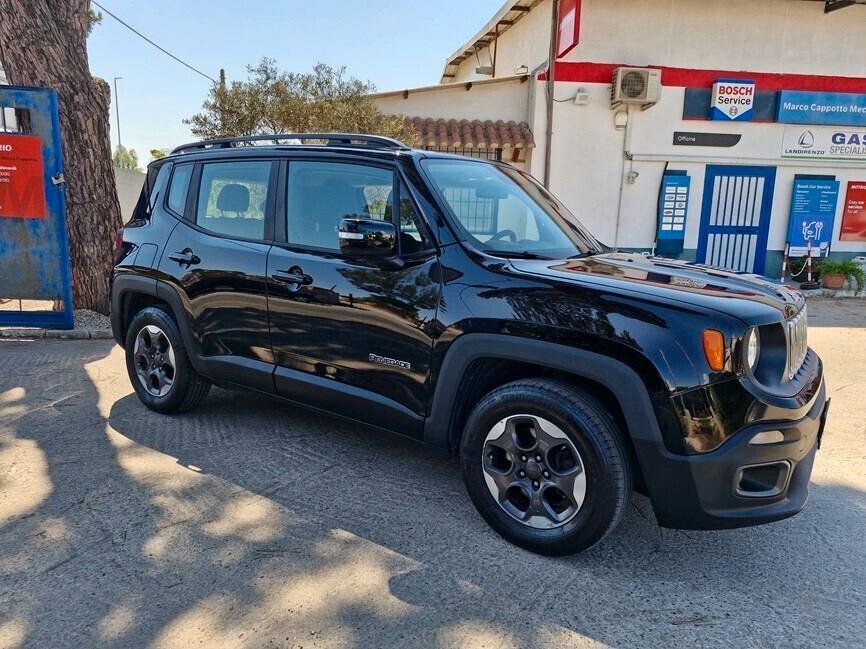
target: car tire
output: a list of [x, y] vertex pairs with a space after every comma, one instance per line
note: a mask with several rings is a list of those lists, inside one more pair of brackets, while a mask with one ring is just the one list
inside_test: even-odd
[[162, 413], [178, 413], [192, 409], [205, 399], [209, 391], [211, 384], [193, 369], [177, 324], [171, 314], [159, 307], [148, 307], [136, 314], [130, 323], [125, 339], [126, 365], [130, 380], [140, 400], [150, 409]]
[[601, 402], [588, 392], [564, 381], [549, 379], [527, 379], [509, 383], [490, 392], [475, 407], [468, 418], [461, 441], [461, 468], [469, 495], [482, 517], [504, 538], [517, 545], [540, 554], [556, 556], [581, 552], [601, 541], [621, 520], [632, 491], [632, 474], [622, 436], [614, 419]]

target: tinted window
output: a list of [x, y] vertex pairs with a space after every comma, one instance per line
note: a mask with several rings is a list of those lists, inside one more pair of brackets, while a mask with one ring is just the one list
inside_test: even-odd
[[178, 215], [184, 215], [188, 188], [193, 169], [193, 165], [181, 165], [175, 167], [173, 172], [167, 200], [168, 207]]
[[343, 218], [371, 219], [392, 221], [393, 202], [393, 173], [389, 170], [362, 165], [337, 163], [292, 161], [289, 165], [287, 207], [287, 239], [289, 243], [332, 250], [339, 250], [338, 227]]
[[239, 238], [264, 239], [265, 216], [267, 201], [267, 194], [271, 164], [267, 161], [235, 161], [233, 162], [207, 163], [203, 165], [197, 206], [196, 223], [200, 226], [217, 233]]
[[432, 245], [423, 221], [412, 200], [406, 185], [401, 180], [400, 187], [400, 224], [401, 254], [408, 254], [431, 249]]
[[469, 239], [486, 252], [506, 257], [531, 255], [552, 258], [567, 258], [599, 251], [602, 247], [597, 241], [558, 200], [527, 174], [508, 166], [463, 160], [429, 159], [421, 162]]

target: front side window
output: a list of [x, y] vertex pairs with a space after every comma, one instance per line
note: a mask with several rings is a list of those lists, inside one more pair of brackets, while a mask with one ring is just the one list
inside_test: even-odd
[[235, 238], [263, 239], [265, 234], [265, 218], [268, 188], [271, 165], [270, 161], [232, 161], [224, 162], [205, 163], [202, 168], [196, 215], [196, 224], [213, 232]]
[[287, 204], [287, 243], [335, 251], [339, 250], [338, 227], [344, 218], [392, 221], [393, 205], [393, 173], [389, 170], [365, 165], [325, 162], [292, 161], [289, 165]]
[[422, 165], [447, 204], [467, 238], [482, 251], [502, 257], [532, 257], [560, 259], [590, 254], [601, 250], [601, 244], [545, 189], [525, 173], [511, 167], [472, 161], [431, 158], [423, 161]]

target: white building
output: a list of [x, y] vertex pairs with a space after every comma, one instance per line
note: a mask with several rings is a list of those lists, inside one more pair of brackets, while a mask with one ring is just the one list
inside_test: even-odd
[[[792, 215], [797, 237], [828, 243], [832, 256], [866, 255], [866, 9], [861, 0], [558, 0], [559, 46], [555, 69], [548, 182], [551, 189], [604, 243], [631, 250], [679, 250], [680, 257], [778, 277]], [[512, 161], [544, 180], [547, 149], [547, 67], [554, 0], [509, 0], [479, 33], [447, 59], [440, 85], [376, 94], [376, 102], [382, 112], [415, 118], [423, 146]], [[660, 72], [659, 96], [643, 103], [611, 106], [612, 79], [617, 68], [641, 67]], [[714, 85], [721, 79], [747, 83], [740, 85], [723, 83], [723, 97], [734, 97], [718, 120], [710, 119]], [[651, 85], [646, 72], [635, 77]]]

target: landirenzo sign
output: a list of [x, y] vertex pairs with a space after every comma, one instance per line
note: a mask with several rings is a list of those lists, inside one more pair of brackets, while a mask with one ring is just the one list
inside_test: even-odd
[[791, 159], [838, 160], [861, 161], [866, 163], [866, 129], [829, 129], [794, 127], [786, 127], [784, 131], [781, 158]]

